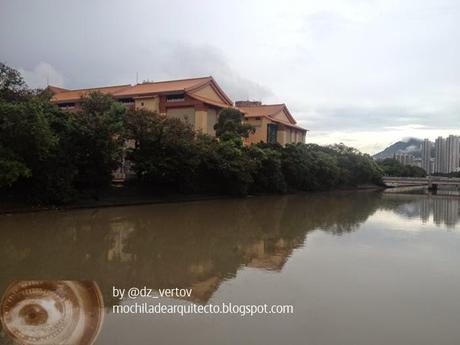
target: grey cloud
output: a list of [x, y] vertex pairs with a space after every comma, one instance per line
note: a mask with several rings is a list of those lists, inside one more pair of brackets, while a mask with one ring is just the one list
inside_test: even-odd
[[48, 58], [58, 64], [64, 72], [64, 77], [60, 74], [48, 63], [42, 63], [30, 70], [20, 68], [31, 86], [42, 85], [48, 79], [51, 84], [73, 88], [96, 86], [108, 84], [114, 84], [135, 83], [137, 75], [140, 82], [148, 80], [152, 81], [212, 75], [233, 100], [244, 99], [261, 99], [272, 96], [272, 91], [256, 82], [242, 76], [233, 69], [219, 50], [211, 45], [202, 45], [198, 46], [185, 44], [180, 42], [162, 44], [160, 49], [156, 48], [143, 48], [139, 47], [122, 51], [118, 54], [108, 56], [97, 54], [89, 56], [74, 56], [63, 58], [57, 62], [52, 56]]
[[168, 45], [161, 56], [150, 66], [146, 66], [147, 78], [151, 80], [151, 76], [159, 76], [165, 78], [175, 78], [212, 75], [233, 100], [244, 99], [261, 99], [272, 95], [272, 91], [254, 81], [243, 77], [232, 68], [222, 53], [215, 47], [208, 45], [195, 46], [178, 42], [177, 43]]
[[64, 78], [62, 73], [58, 72], [54, 67], [49, 64], [42, 61], [31, 70], [20, 68], [19, 71], [30, 88], [45, 88], [47, 85], [64, 86]]
[[400, 128], [407, 126], [418, 127], [428, 129], [441, 129], [458, 126], [458, 115], [459, 110], [453, 109], [443, 111], [442, 115], [438, 112], [434, 113], [417, 111], [416, 109], [396, 107], [366, 107], [350, 106], [348, 107], [321, 107], [315, 108], [307, 112], [302, 112], [301, 107], [296, 107], [297, 110], [296, 115], [308, 128], [315, 130], [367, 130]]
[[[27, 72], [31, 84], [35, 84], [44, 78], [35, 70], [42, 61], [56, 71], [61, 71], [63, 78], [58, 78], [57, 82], [64, 82], [64, 87], [75, 88], [124, 83], [135, 83], [137, 73], [140, 80], [158, 80], [213, 75], [232, 99], [260, 99], [271, 95], [272, 91], [258, 83], [256, 79], [240, 75], [237, 67], [233, 66], [220, 48], [210, 43], [204, 43], [202, 39], [190, 40], [196, 30], [201, 31], [203, 39], [206, 32], [210, 34], [214, 31], [203, 23], [193, 20], [182, 11], [184, 6], [189, 6], [180, 1], [175, 3], [159, 2], [155, 4], [148, 2], [142, 4], [143, 11], [136, 10], [132, 7], [126, 8], [126, 3], [119, 1], [112, 1], [110, 13], [102, 1], [85, 1], [67, 4], [61, 1], [45, 0], [39, 2], [5, 1], [0, 12], [0, 45], [2, 49], [0, 60]], [[168, 7], [178, 18], [163, 18], [161, 7]]]
[[[364, 137], [363, 131], [396, 132], [404, 134], [405, 126], [413, 132], [418, 130], [458, 128], [458, 118], [460, 111], [460, 29], [460, 5], [458, 0], [425, 0], [387, 1], [383, 0], [299, 1], [286, 5], [277, 1], [226, 2], [209, 0], [191, 1], [167, 0], [132, 0], [131, 4], [118, 0], [107, 1], [93, 0], [68, 1], [56, 0], [27, 1], [23, 0], [0, 0], [0, 60], [25, 71], [31, 84], [38, 83], [47, 75], [54, 75], [52, 83], [62, 81], [65, 87], [73, 88], [135, 82], [137, 72], [140, 80], [160, 80], [212, 74], [233, 99], [253, 99], [286, 103], [300, 124], [316, 133], [352, 132], [369, 147], [375, 140]], [[37, 68], [43, 61], [48, 67]]]

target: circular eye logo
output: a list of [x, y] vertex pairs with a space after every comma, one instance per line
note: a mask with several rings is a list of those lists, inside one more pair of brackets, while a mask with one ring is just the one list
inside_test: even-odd
[[0, 304], [0, 318], [5, 333], [17, 343], [23, 345], [38, 345], [61, 344], [90, 345], [94, 343], [102, 326], [103, 318], [103, 299], [98, 285], [92, 281], [15, 281], [6, 289]]

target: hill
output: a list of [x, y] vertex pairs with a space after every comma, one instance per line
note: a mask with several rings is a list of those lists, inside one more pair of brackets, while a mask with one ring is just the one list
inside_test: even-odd
[[392, 158], [395, 153], [408, 153], [412, 154], [416, 157], [420, 157], [421, 148], [421, 144], [423, 140], [416, 138], [409, 138], [397, 142], [389, 146], [382, 151], [374, 155], [373, 158], [378, 160], [388, 158]]

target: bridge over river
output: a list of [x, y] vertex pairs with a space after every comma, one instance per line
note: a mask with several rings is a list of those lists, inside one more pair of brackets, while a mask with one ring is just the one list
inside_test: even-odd
[[393, 177], [387, 176], [382, 178], [384, 183], [387, 187], [405, 187], [426, 186], [431, 189], [436, 190], [440, 186], [450, 186], [460, 188], [460, 178], [452, 178], [435, 176], [419, 177]]

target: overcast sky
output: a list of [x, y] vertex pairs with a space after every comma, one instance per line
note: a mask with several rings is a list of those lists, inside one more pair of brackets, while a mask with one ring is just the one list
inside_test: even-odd
[[460, 134], [460, 0], [437, 0], [369, 1], [350, 0], [256, 1], [201, 1], [51, 0], [0, 0], [0, 60], [20, 70], [31, 87], [44, 87], [48, 83], [69, 88], [90, 87], [121, 83], [135, 83], [138, 72], [139, 82], [212, 75], [233, 100], [246, 99], [286, 103], [300, 125], [310, 130], [307, 141], [325, 144], [340, 142], [356, 147], [365, 152], [374, 153], [391, 143], [409, 136], [434, 138], [439, 135]]

